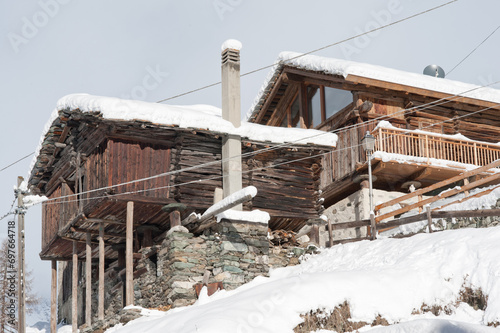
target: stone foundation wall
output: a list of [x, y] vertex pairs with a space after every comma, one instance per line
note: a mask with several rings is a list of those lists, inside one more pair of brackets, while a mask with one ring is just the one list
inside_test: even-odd
[[197, 237], [185, 229], [178, 228], [168, 233], [162, 243], [157, 249], [156, 264], [147, 253], [143, 253], [144, 259], [140, 261], [136, 269], [146, 268], [149, 272], [143, 275], [135, 281], [135, 290], [136, 304], [145, 307], [155, 307], [169, 305], [175, 307], [191, 304], [196, 300], [195, 285], [202, 283], [205, 272], [210, 272], [209, 283], [221, 282], [224, 289], [230, 290], [250, 281], [258, 275], [267, 275], [269, 259], [269, 243], [267, 239], [267, 225], [223, 220], [214, 227]]
[[[147, 308], [165, 308], [189, 305], [195, 302], [197, 298], [195, 286], [202, 283], [205, 272], [210, 272], [208, 283], [221, 284], [223, 289], [232, 290], [252, 280], [257, 276], [267, 276], [270, 268], [284, 267], [298, 264], [300, 256], [307, 253], [313, 253], [317, 247], [304, 248], [290, 246], [270, 247], [267, 224], [252, 223], [237, 221], [222, 220], [213, 227], [206, 230], [203, 234], [196, 236], [183, 227], [177, 227], [169, 231], [161, 243], [139, 250], [143, 257], [136, 262], [134, 272], [134, 287], [135, 305]], [[122, 274], [124, 269], [112, 268], [107, 270], [105, 280], [105, 315], [106, 319], [104, 323], [95, 323], [92, 328], [85, 330], [89, 332], [116, 324], [120, 320], [123, 306], [123, 295], [124, 283]], [[97, 276], [92, 288], [97, 296]], [[97, 306], [93, 307], [93, 316], [95, 321]]]

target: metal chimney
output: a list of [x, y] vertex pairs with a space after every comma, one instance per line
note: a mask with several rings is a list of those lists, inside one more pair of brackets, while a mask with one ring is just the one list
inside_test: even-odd
[[[222, 45], [222, 52], [221, 57], [222, 63], [221, 67], [222, 77], [222, 118], [231, 122], [236, 129], [241, 125], [240, 102], [240, 56], [241, 42], [234, 40], [227, 40]], [[223, 161], [222, 165], [223, 177], [223, 195], [226, 197], [242, 188], [241, 137], [237, 135], [229, 134], [223, 138], [222, 145], [222, 157]], [[242, 210], [241, 204], [232, 209], [238, 210]]]

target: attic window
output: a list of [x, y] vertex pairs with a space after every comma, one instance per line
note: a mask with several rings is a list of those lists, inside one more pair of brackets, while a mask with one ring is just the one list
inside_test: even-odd
[[327, 87], [324, 88], [325, 102], [326, 120], [348, 105], [353, 102], [353, 97], [351, 92], [349, 91]]
[[281, 127], [304, 128], [316, 128], [321, 124], [351, 103], [354, 99], [350, 91], [332, 88], [321, 85], [311, 85], [301, 85], [299, 91], [293, 99], [284, 113], [279, 123]]

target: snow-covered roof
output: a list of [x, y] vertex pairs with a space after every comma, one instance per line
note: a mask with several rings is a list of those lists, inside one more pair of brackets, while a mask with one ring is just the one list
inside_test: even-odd
[[205, 105], [178, 106], [109, 97], [96, 96], [85, 94], [72, 94], [64, 97], [59, 100], [55, 109], [52, 113], [42, 133], [41, 139], [30, 167], [30, 171], [35, 164], [40, 150], [47, 134], [54, 122], [59, 116], [59, 111], [67, 109], [72, 110], [78, 109], [82, 112], [99, 112], [104, 119], [123, 121], [146, 121], [154, 124], [176, 126], [180, 128], [206, 130], [222, 134], [234, 134], [250, 140], [264, 142], [268, 141], [276, 144], [287, 143], [300, 145], [311, 144], [332, 147], [336, 145], [337, 135], [312, 129], [270, 127], [242, 121], [240, 128], [236, 128], [228, 121], [221, 118], [221, 109], [214, 106]]
[[496, 103], [500, 103], [500, 90], [480, 86], [447, 79], [433, 77], [421, 74], [408, 72], [369, 64], [312, 55], [304, 55], [300, 53], [292, 52], [281, 52], [279, 56], [253, 103], [246, 116], [246, 119], [250, 119], [258, 111], [275, 79], [284, 65], [306, 70], [321, 72], [327, 74], [338, 75], [346, 78], [350, 75], [379, 80], [396, 84], [418, 88], [453, 95], [459, 95], [475, 99]]

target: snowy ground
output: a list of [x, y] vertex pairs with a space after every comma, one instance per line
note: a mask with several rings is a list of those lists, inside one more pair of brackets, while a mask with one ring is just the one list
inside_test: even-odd
[[[359, 331], [388, 332], [481, 332], [499, 331], [485, 324], [500, 321], [500, 246], [500, 228], [483, 229], [465, 229], [428, 234], [421, 234], [405, 239], [385, 239], [341, 245], [323, 250], [321, 254], [307, 258], [303, 263], [297, 266], [273, 270], [269, 278], [260, 277], [234, 291], [221, 291], [210, 297], [202, 296], [195, 305], [163, 312], [143, 310], [144, 316], [123, 326], [119, 325], [109, 329], [108, 333], [167, 332], [215, 332], [219, 333], [252, 332], [292, 332], [293, 328], [302, 321], [300, 314], [316, 309], [330, 311], [345, 301], [349, 302], [353, 321], [372, 322], [378, 314], [395, 325], [387, 327], [365, 327]], [[463, 285], [479, 288], [489, 297], [485, 311], [477, 310], [463, 303], [456, 303]], [[450, 307], [452, 314], [436, 316], [430, 313], [414, 314], [424, 304]]]

